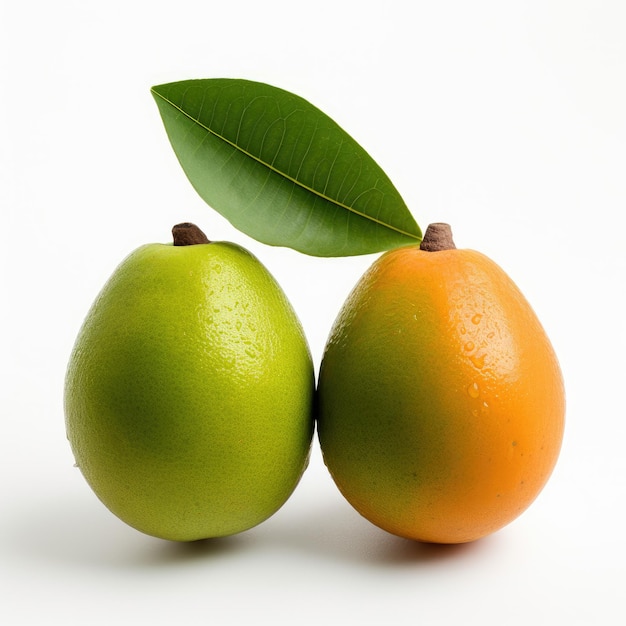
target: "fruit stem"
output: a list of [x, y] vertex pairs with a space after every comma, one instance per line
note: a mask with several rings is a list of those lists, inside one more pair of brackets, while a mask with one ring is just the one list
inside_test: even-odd
[[453, 240], [451, 226], [446, 223], [432, 223], [427, 228], [419, 248], [424, 251], [432, 252], [455, 249], [456, 247]]
[[175, 225], [172, 229], [173, 241], [173, 246], [184, 246], [211, 243], [210, 242], [202, 230], [194, 224], [187, 222]]

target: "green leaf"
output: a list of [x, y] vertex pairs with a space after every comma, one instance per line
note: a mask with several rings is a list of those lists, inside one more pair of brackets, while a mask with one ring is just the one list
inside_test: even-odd
[[421, 241], [421, 232], [398, 192], [382, 170], [361, 146], [324, 113], [299, 96], [266, 84], [238, 79], [202, 79], [176, 82], [153, 87], [152, 91], [172, 146], [185, 173], [200, 196], [241, 231], [265, 244], [285, 246], [316, 256], [346, 256], [377, 252]]

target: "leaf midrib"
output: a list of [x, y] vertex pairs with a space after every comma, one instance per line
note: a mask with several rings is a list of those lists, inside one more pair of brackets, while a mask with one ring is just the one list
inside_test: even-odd
[[335, 205], [352, 213], [396, 232], [400, 234], [419, 241], [421, 239], [414, 234], [396, 227], [381, 220], [361, 212], [304, 184], [300, 181], [292, 177], [256, 156], [245, 150], [240, 146], [226, 138], [193, 117], [180, 107], [153, 88], [150, 89], [153, 96], [157, 96], [188, 119], [202, 128], [208, 133], [217, 138], [223, 141], [233, 148], [287, 180], [330, 203]]

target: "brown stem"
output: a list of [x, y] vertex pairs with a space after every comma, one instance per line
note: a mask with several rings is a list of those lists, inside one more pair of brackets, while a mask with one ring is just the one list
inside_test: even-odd
[[203, 231], [194, 224], [187, 222], [175, 225], [172, 229], [173, 241], [173, 246], [184, 246], [210, 243]]
[[427, 228], [419, 248], [424, 251], [433, 252], [454, 249], [456, 248], [453, 239], [450, 225], [446, 223], [432, 223]]

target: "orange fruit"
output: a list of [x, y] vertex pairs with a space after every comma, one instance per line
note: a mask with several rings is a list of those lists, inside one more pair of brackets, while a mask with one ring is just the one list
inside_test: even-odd
[[407, 247], [384, 253], [361, 278], [341, 310], [326, 345], [319, 376], [318, 435], [325, 463], [342, 494], [367, 520], [392, 533], [425, 542], [456, 543], [472, 541], [496, 531], [516, 518], [531, 504], [546, 483], [556, 463], [563, 437], [565, 404], [563, 380], [554, 349], [529, 303], [502, 269], [479, 251], [455, 249], [447, 225], [430, 225], [421, 247]]

